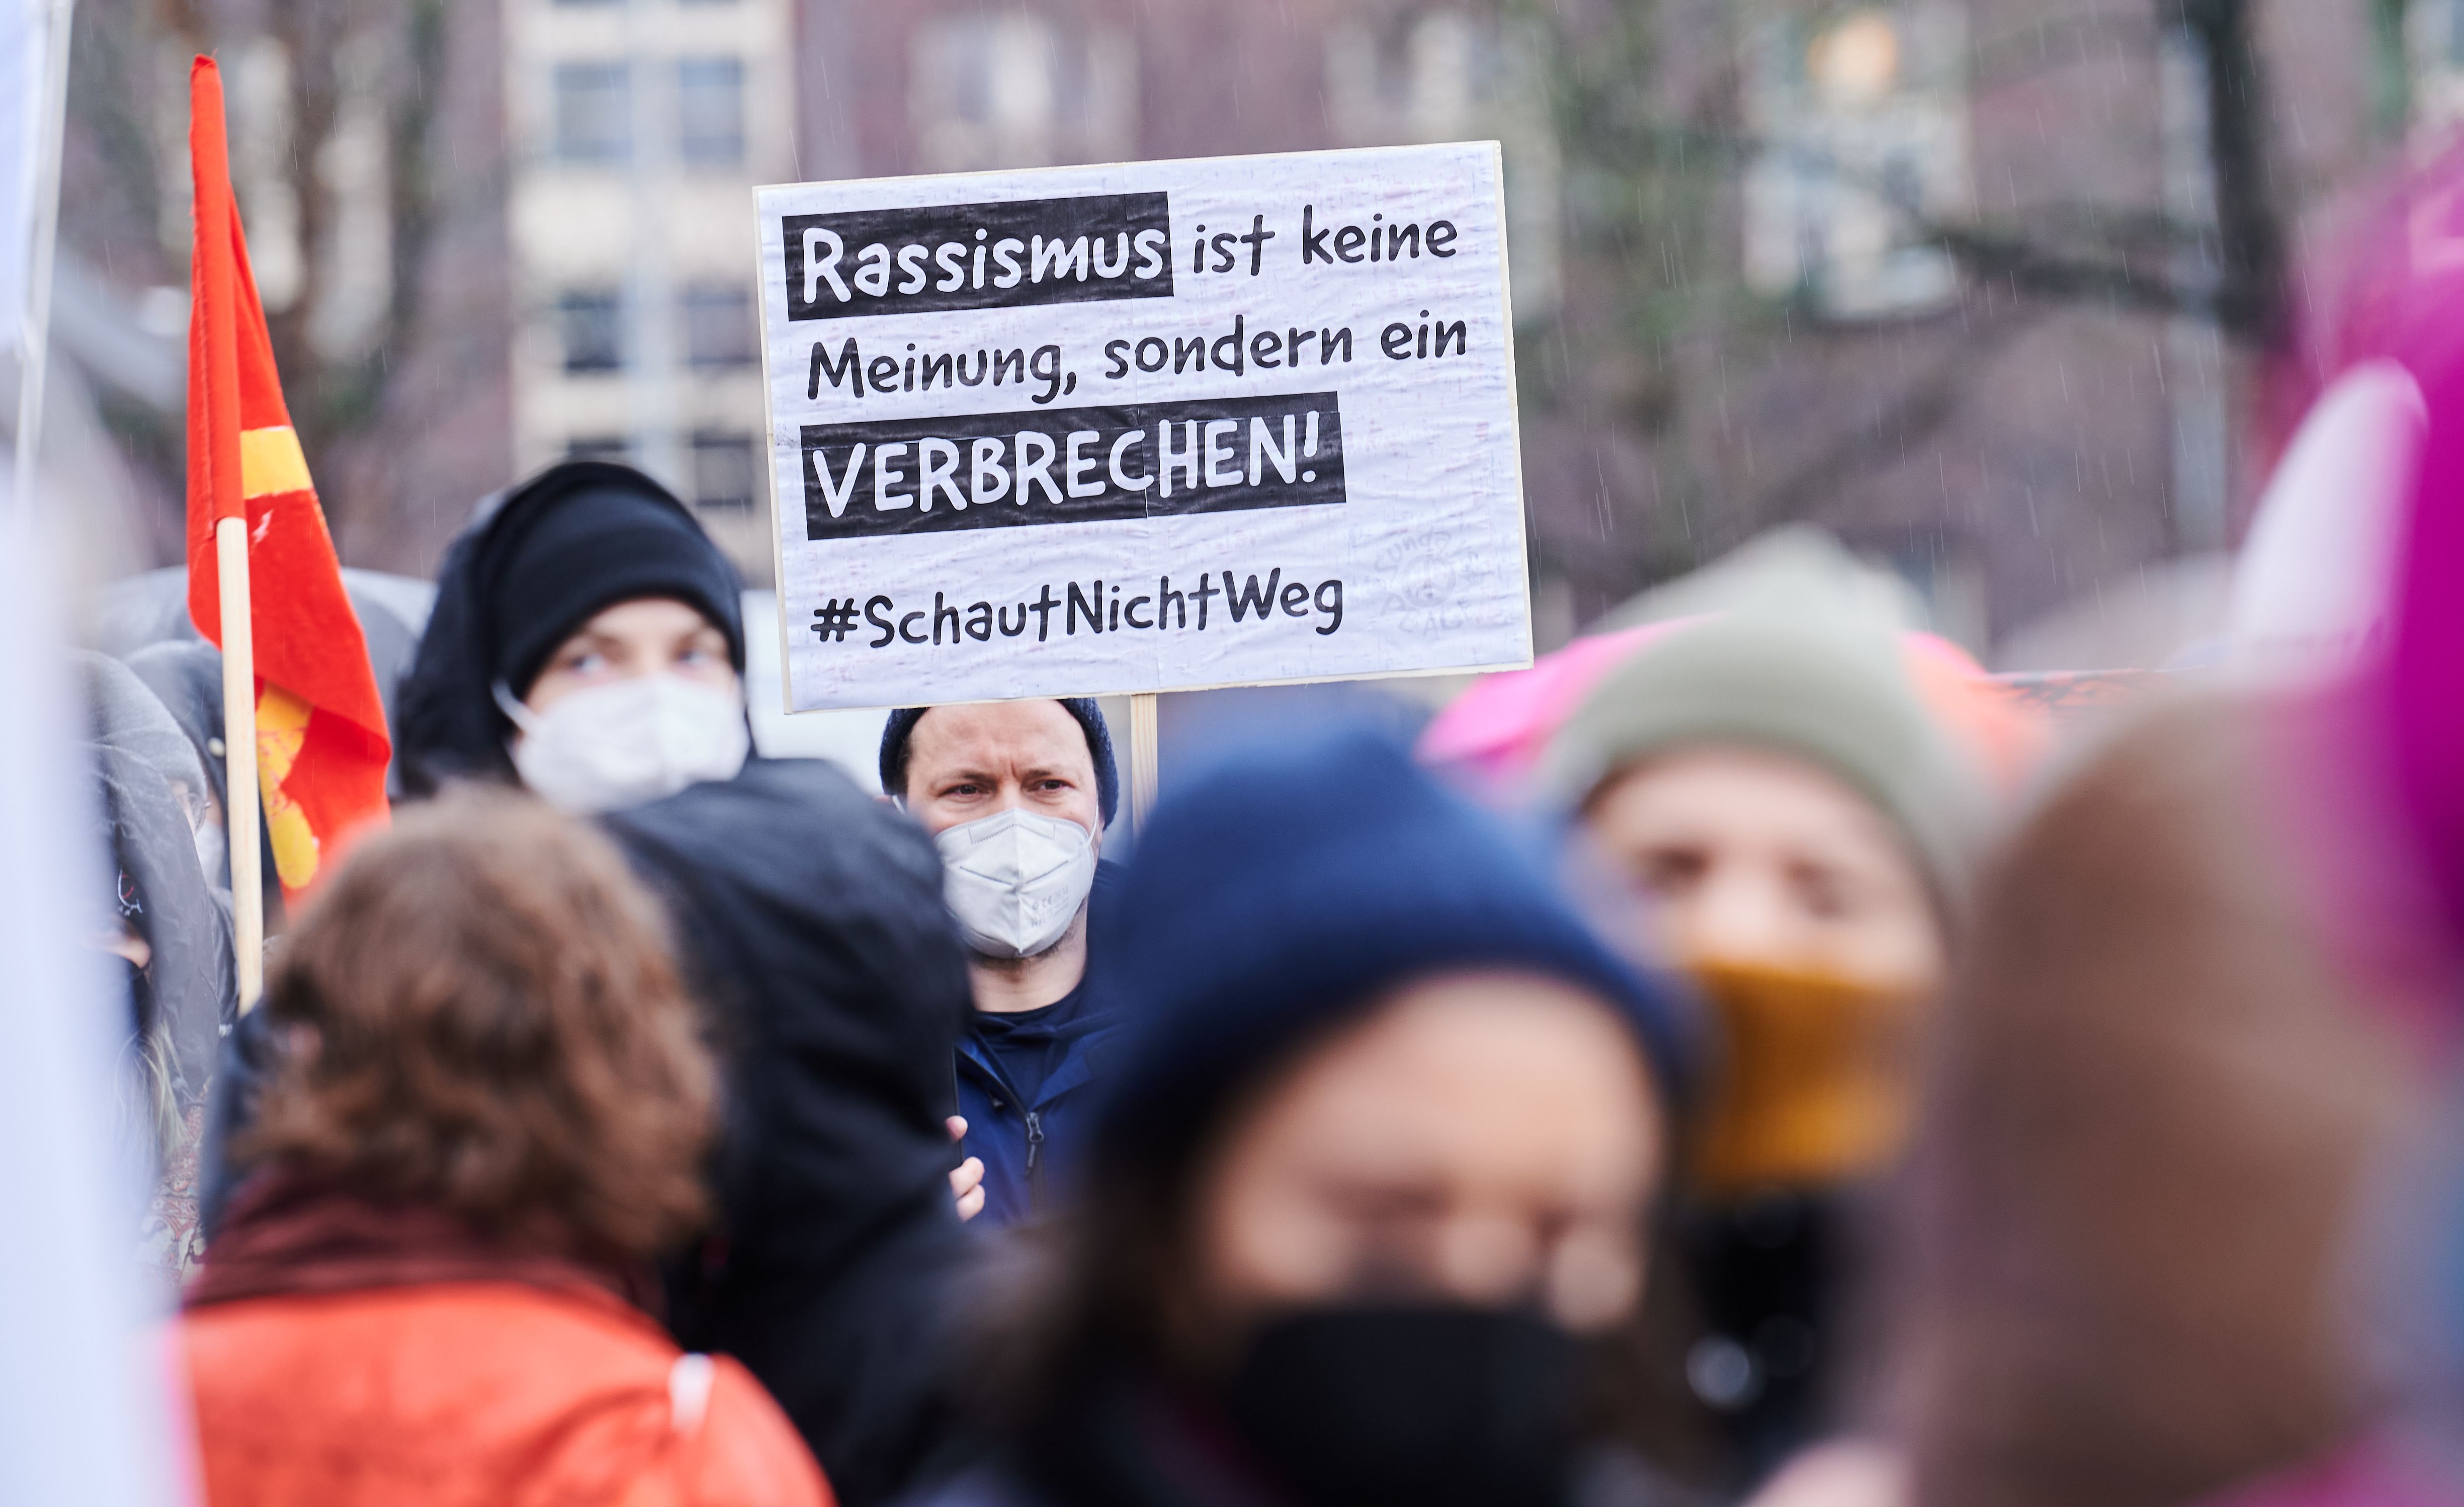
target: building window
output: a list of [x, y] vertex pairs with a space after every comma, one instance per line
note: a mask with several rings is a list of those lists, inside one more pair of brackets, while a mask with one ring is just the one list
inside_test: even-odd
[[688, 363], [695, 368], [729, 368], [753, 365], [759, 357], [750, 290], [724, 286], [705, 286], [687, 289], [682, 301], [685, 353]]
[[620, 370], [625, 364], [622, 296], [610, 291], [570, 291], [561, 297], [558, 311], [563, 352], [563, 369], [569, 373], [595, 373]]
[[559, 63], [554, 71], [554, 104], [557, 157], [570, 164], [621, 165], [629, 159], [631, 146], [631, 104], [628, 67], [623, 62]]
[[700, 432], [692, 437], [692, 466], [694, 501], [697, 507], [712, 510], [743, 511], [751, 509], [754, 498], [755, 443], [749, 435]]
[[629, 461], [630, 443], [622, 436], [574, 436], [567, 445], [566, 458], [577, 460], [600, 460], [626, 463]]
[[1001, 14], [946, 17], [918, 28], [913, 42], [910, 106], [924, 167], [933, 171], [974, 170], [1121, 159], [1134, 154], [1136, 78], [1134, 48], [1127, 33], [1114, 28], [1063, 29], [1032, 11], [1015, 10]]
[[1744, 181], [1744, 257], [1747, 281], [1760, 292], [1802, 298], [1824, 317], [1845, 320], [1909, 314], [1942, 306], [1957, 295], [1957, 268], [1947, 254], [1926, 242], [1927, 227], [1963, 215], [1970, 200], [1963, 29], [1960, 9], [1948, 0], [1903, 0], [1825, 12], [1817, 22], [1793, 15], [1769, 15], [1752, 33], [1746, 69], [1749, 125], [1760, 144]]
[[680, 156], [685, 163], [698, 165], [735, 165], [744, 160], [743, 64], [737, 58], [688, 58], [677, 63], [677, 99]]

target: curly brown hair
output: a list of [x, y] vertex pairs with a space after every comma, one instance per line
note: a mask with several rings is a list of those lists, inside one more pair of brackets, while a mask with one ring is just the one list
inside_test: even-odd
[[561, 1252], [648, 1255], [692, 1233], [708, 1215], [701, 1165], [715, 1130], [715, 1071], [677, 969], [665, 917], [605, 836], [524, 795], [469, 789], [403, 813], [390, 830], [358, 841], [290, 934], [273, 970], [265, 1006], [289, 1042], [240, 1150], [243, 1159], [380, 1201], [434, 1207], [512, 1246]]

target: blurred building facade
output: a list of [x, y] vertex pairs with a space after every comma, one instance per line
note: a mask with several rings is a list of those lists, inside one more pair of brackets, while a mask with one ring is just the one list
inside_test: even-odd
[[[749, 188], [764, 182], [1495, 137], [1505, 144], [1536, 607], [1545, 649], [1629, 594], [1781, 521], [1817, 521], [1908, 577], [1950, 633], [1982, 649], [2068, 607], [2093, 616], [2168, 590], [2230, 544], [2267, 461], [2256, 360], [2196, 303], [2021, 284], [1944, 245], [1941, 230], [2194, 293], [2216, 273], [2211, 93], [2172, 0], [2132, 0], [2090, 13], [2057, 0], [476, 0], [448, 7], [432, 120], [343, 121], [329, 176], [360, 208], [318, 216], [310, 240], [369, 239], [316, 290], [325, 346], [407, 338], [372, 309], [404, 286], [426, 290], [384, 416], [314, 458], [354, 563], [425, 569], [480, 491], [562, 454], [627, 454], [693, 499], [758, 584], [771, 573]], [[2384, 4], [2241, 0], [2266, 74], [2260, 123], [2294, 251], [2398, 144], [2406, 125], [2464, 118], [2464, 0], [2409, 0], [2391, 53]], [[138, 257], [99, 197], [72, 210], [74, 248], [136, 308], [148, 285], [178, 287], [174, 173], [113, 212], [154, 233]], [[131, 55], [139, 0], [87, 0], [78, 46]], [[163, 506], [176, 505], [177, 429], [123, 448]], [[176, 143], [177, 99], [147, 60], [112, 89], [170, 100], [141, 130]], [[422, 217], [365, 186], [411, 166], [446, 187]], [[283, 205], [248, 206], [270, 284], [284, 277]], [[113, 122], [72, 139], [71, 173], [110, 168]], [[363, 46], [353, 66], [385, 77], [385, 54]], [[407, 121], [429, 156], [404, 155]]]
[[[1525, 397], [1524, 435], [1543, 648], [1644, 585], [1779, 522], [1811, 518], [1908, 576], [1947, 632], [1978, 648], [2077, 598], [2168, 591], [2167, 561], [2226, 548], [2264, 459], [2247, 424], [2257, 373], [2209, 320], [2087, 293], [2065, 299], [2001, 285], [1926, 239], [1935, 226], [1980, 227], [2067, 257], [2147, 255], [2119, 232], [2165, 222], [2164, 277], [2195, 290], [2214, 232], [2206, 81], [2196, 51], [2155, 1], [2090, 16], [2057, 0], [1659, 0], [1658, 5], [1401, 0], [1294, 0], [1269, 7], [1173, 0], [1044, 0], [1039, 5], [803, 0], [798, 126], [806, 162], [842, 176], [1495, 136], [1505, 141]], [[2265, 122], [2297, 227], [2332, 188], [2358, 182], [2387, 141], [2372, 121], [2379, 78], [2367, 6], [2256, 0], [2250, 9], [2274, 94]], [[1647, 20], [1624, 108], [1656, 123], [1634, 134], [1661, 166], [1622, 175], [1565, 92], [1570, 60]]]
[[506, 94], [511, 148], [513, 447], [518, 472], [568, 455], [628, 458], [660, 476], [688, 499], [759, 585], [771, 575], [760, 458], [764, 413], [753, 277], [753, 187], [795, 177], [790, 0], [504, 0]]

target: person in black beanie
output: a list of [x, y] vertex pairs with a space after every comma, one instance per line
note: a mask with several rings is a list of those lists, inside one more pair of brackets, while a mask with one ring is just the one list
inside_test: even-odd
[[1131, 1507], [1245, 1503], [1267, 1507], [1547, 1507], [1577, 1500], [1587, 1345], [1633, 1310], [1644, 1282], [1644, 1224], [1665, 1170], [1669, 1112], [1683, 1092], [1681, 1032], [1661, 995], [1591, 935], [1531, 855], [1381, 740], [1360, 734], [1222, 766], [1163, 802], [1142, 832], [1106, 943], [1098, 988], [1133, 994], [1140, 1009], [1095, 1120], [1058, 1266], [1006, 1373], [1001, 1453], [939, 1496], [936, 1507]]
[[[421, 800], [458, 781], [522, 785], [553, 805], [594, 814], [671, 912], [686, 975], [708, 1010], [724, 1075], [725, 1127], [711, 1173], [718, 1217], [708, 1240], [666, 1265], [665, 1321], [685, 1350], [733, 1353], [766, 1385], [821, 1461], [840, 1507], [876, 1507], [937, 1476], [961, 1447], [936, 1337], [957, 1305], [957, 1272], [969, 1248], [953, 1205], [949, 1064], [968, 1009], [966, 972], [930, 842], [828, 763], [752, 758], [741, 679], [744, 647], [737, 574], [684, 504], [647, 475], [613, 462], [565, 461], [484, 502], [447, 554], [429, 628], [402, 691], [395, 751], [407, 796]], [[225, 1083], [242, 1085], [215, 1114], [218, 1141], [247, 1122], [246, 1090], [280, 1051], [253, 1011], [233, 1034]]]
[[882, 787], [932, 833], [945, 867], [944, 896], [968, 943], [975, 1009], [957, 1060], [958, 1109], [970, 1171], [981, 1170], [976, 1216], [991, 1227], [1013, 1226], [1047, 1211], [1073, 1167], [1109, 1041], [1125, 1019], [1122, 1011], [1097, 1008], [1089, 962], [1116, 890], [1116, 866], [1102, 862], [1103, 834], [1119, 807], [1119, 779], [1111, 735], [1094, 699], [1072, 698], [896, 710], [885, 723], [880, 754]]
[[568, 460], [482, 503], [440, 570], [437, 598], [402, 694], [395, 746], [405, 791], [417, 799], [458, 778], [524, 784], [552, 804], [587, 813], [640, 804], [701, 780], [729, 779], [742, 766], [751, 747], [743, 702], [744, 642], [737, 574], [683, 504], [647, 475], [614, 462]]

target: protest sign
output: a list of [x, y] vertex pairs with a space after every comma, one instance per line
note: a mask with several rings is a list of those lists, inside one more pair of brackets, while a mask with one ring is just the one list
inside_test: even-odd
[[772, 187], [759, 190], [764, 347], [788, 708], [798, 710], [1117, 693], [1506, 667], [1529, 662], [1529, 626], [1498, 150], [1491, 143]]

